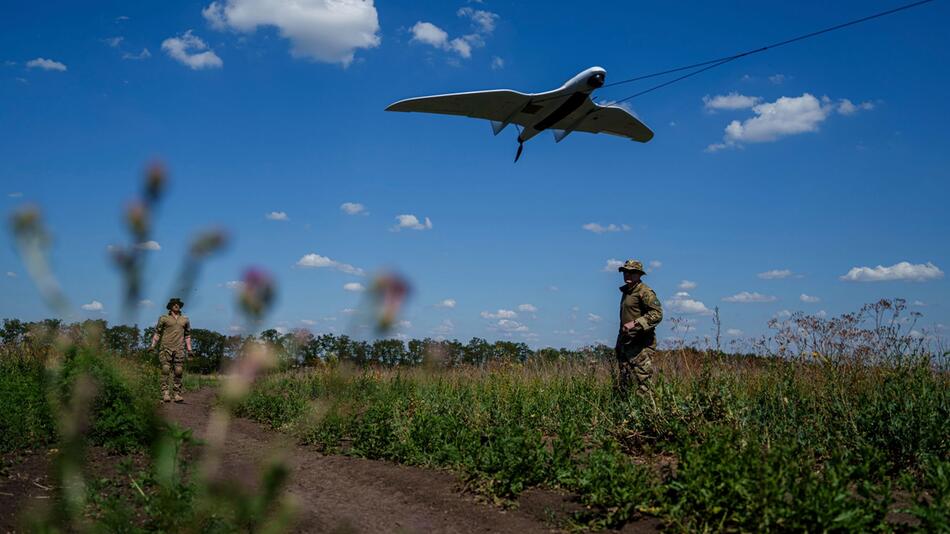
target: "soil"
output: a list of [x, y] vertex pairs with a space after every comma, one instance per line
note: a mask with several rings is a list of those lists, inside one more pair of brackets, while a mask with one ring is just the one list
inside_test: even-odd
[[[253, 489], [259, 480], [259, 465], [276, 454], [287, 460], [292, 473], [285, 489], [297, 505], [295, 532], [486, 533], [524, 533], [557, 531], [566, 525], [571, 513], [581, 508], [571, 496], [551, 491], [535, 489], [525, 492], [516, 506], [503, 509], [462, 490], [458, 478], [450, 472], [404, 466], [388, 462], [322, 454], [312, 447], [297, 445], [286, 436], [248, 420], [236, 419], [231, 424], [222, 461], [222, 471], [236, 484]], [[44, 450], [4, 456], [0, 482], [0, 532], [16, 532], [18, 511], [49, 497], [52, 492], [48, 474], [52, 453]], [[184, 404], [163, 404], [162, 411], [167, 419], [192, 430], [197, 438], [203, 438], [214, 402], [213, 389], [186, 393]], [[658, 520], [648, 518], [625, 526], [623, 532], [658, 532], [661, 526]], [[97, 458], [93, 465], [108, 464], [107, 458]], [[106, 452], [93, 450], [91, 454], [101, 456]]]

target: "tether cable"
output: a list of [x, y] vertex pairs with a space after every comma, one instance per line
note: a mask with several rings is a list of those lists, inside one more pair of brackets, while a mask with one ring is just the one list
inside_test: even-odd
[[840, 24], [751, 50], [686, 66], [679, 67], [623, 80], [604, 85], [603, 88], [611, 87], [664, 75], [694, 69], [699, 69], [674, 79], [649, 88], [619, 100], [611, 101], [612, 104], [623, 102], [648, 93], [719, 66], [744, 57], [807, 39], [896, 13], [923, 5], [935, 0], [919, 0], [919, 1], [911, 3]]

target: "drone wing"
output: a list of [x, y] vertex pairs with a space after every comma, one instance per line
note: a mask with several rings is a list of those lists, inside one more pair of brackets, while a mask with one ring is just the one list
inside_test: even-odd
[[604, 107], [594, 103], [595, 109], [591, 111], [573, 131], [593, 133], [604, 133], [624, 137], [643, 143], [650, 141], [655, 134], [648, 127], [626, 110], [618, 106], [608, 105]]
[[521, 123], [518, 117], [529, 102], [531, 95], [509, 90], [488, 90], [413, 98], [399, 101], [387, 107], [385, 111], [417, 112], [452, 115], [457, 115], [508, 123]]

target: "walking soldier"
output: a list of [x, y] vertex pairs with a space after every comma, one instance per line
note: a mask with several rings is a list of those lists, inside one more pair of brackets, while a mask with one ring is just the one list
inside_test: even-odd
[[641, 261], [628, 260], [617, 269], [623, 274], [625, 284], [619, 288], [622, 294], [620, 309], [620, 328], [615, 349], [619, 368], [619, 381], [618, 386], [621, 393], [626, 394], [635, 379], [639, 393], [649, 392], [654, 372], [652, 358], [657, 347], [655, 329], [662, 319], [662, 310], [661, 305], [654, 291], [640, 279], [645, 274]]
[[166, 307], [169, 313], [160, 316], [152, 340], [150, 348], [154, 348], [160, 339], [161, 386], [163, 402], [168, 402], [172, 400], [169, 393], [170, 381], [174, 392], [174, 401], [179, 403], [184, 401], [181, 395], [181, 387], [185, 357], [191, 350], [190, 323], [189, 318], [181, 313], [184, 303], [178, 298], [171, 298]]

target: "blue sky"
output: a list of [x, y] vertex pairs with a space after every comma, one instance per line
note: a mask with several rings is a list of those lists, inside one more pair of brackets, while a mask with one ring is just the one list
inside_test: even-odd
[[[516, 166], [514, 130], [492, 137], [489, 124], [471, 119], [383, 112], [388, 104], [406, 97], [481, 89], [549, 90], [593, 64], [606, 68], [608, 82], [753, 48], [898, 5], [890, 2], [734, 3], [607, 2], [581, 13], [576, 2], [523, 3], [479, 2], [300, 2], [298, 11], [268, 0], [173, 3], [21, 3], [7, 7], [0, 28], [0, 199], [6, 214], [29, 202], [41, 207], [55, 236], [52, 261], [80, 317], [119, 318], [120, 287], [105, 248], [127, 240], [120, 222], [123, 208], [136, 194], [144, 167], [157, 158], [169, 168], [171, 183], [153, 236], [161, 249], [149, 253], [146, 297], [158, 306], [142, 307], [139, 322], [152, 323], [166, 300], [190, 238], [201, 228], [225, 227], [233, 239], [228, 251], [207, 264], [195, 293], [184, 297], [194, 325], [226, 331], [237, 322], [229, 286], [249, 265], [264, 268], [278, 280], [279, 298], [268, 325], [345, 333], [363, 296], [343, 286], [369, 283], [373, 273], [396, 268], [415, 287], [400, 332], [411, 337], [509, 338], [537, 345], [576, 346], [615, 336], [620, 277], [607, 263], [632, 257], [655, 263], [646, 279], [673, 315], [693, 321], [696, 336], [711, 332], [708, 310], [719, 306], [725, 329], [742, 338], [765, 333], [768, 319], [785, 311], [838, 314], [882, 297], [904, 297], [924, 314], [923, 326], [939, 332], [950, 322], [948, 301], [950, 158], [946, 90], [950, 77], [949, 5], [940, 2], [744, 59], [628, 102], [657, 135], [646, 145], [604, 135], [574, 134], [558, 145], [547, 134], [530, 141]], [[0, 236], [0, 317], [40, 318], [50, 315], [24, 271], [8, 232]], [[649, 86], [644, 83], [601, 89], [595, 97], [613, 101]], [[343, 203], [361, 204], [364, 211], [348, 215]], [[366, 277], [335, 267], [343, 263], [366, 272]]]

